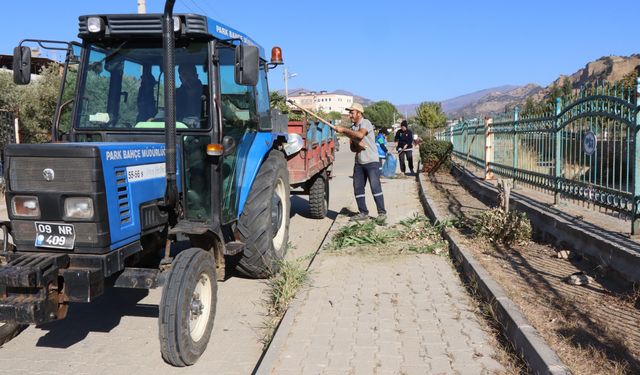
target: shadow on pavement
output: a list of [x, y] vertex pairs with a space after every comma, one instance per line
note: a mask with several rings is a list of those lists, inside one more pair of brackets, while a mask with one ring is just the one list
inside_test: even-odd
[[85, 339], [90, 332], [109, 332], [119, 325], [123, 316], [132, 316], [152, 318], [157, 318], [159, 314], [158, 305], [138, 304], [138, 302], [148, 295], [148, 290], [112, 288], [108, 288], [103, 295], [88, 304], [80, 303], [70, 303], [68, 315], [65, 319], [37, 326], [39, 329], [48, 331], [44, 336], [40, 337], [36, 345], [40, 347], [67, 348]]
[[[290, 218], [296, 215], [301, 216], [305, 218], [311, 219], [309, 212], [309, 205], [308, 200], [299, 196], [290, 196], [291, 203]], [[330, 209], [329, 209], [326, 216], [334, 221], [338, 214], [338, 213]]]

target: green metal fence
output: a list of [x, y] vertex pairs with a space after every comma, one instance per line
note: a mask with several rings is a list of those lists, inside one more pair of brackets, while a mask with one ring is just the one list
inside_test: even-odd
[[554, 194], [554, 200], [557, 204], [561, 197], [584, 201], [622, 214], [630, 218], [632, 223], [631, 234], [640, 234], [640, 149], [638, 149], [640, 122], [639, 112], [640, 77], [634, 87], [602, 82], [577, 90], [570, 96], [556, 99], [555, 105], [535, 113], [520, 113], [518, 106], [512, 111], [481, 121], [477, 119], [460, 121], [436, 135], [438, 139], [452, 141], [455, 156], [484, 169], [487, 175], [496, 174], [544, 189]]

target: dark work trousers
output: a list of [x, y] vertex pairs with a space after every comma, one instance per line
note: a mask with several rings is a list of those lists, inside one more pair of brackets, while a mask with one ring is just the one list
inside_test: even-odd
[[402, 173], [405, 173], [405, 156], [408, 162], [409, 169], [412, 173], [414, 171], [413, 160], [413, 154], [412, 149], [406, 149], [405, 151], [400, 153], [399, 156], [400, 165], [400, 169]]
[[386, 214], [382, 189], [380, 179], [380, 162], [371, 162], [373, 163], [361, 164], [355, 163], [353, 174], [353, 183], [355, 196], [360, 213], [367, 214], [369, 212], [366, 206], [365, 193], [365, 187], [368, 179], [371, 190], [377, 208], [378, 214]]

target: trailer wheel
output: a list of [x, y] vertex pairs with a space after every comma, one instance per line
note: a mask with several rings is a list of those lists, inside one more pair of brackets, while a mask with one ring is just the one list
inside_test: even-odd
[[326, 174], [325, 172], [316, 176], [311, 182], [309, 190], [309, 195], [310, 217], [316, 219], [321, 219], [325, 217], [328, 211], [329, 195], [329, 186]]
[[20, 333], [26, 326], [14, 323], [0, 323], [0, 346], [1, 346], [8, 342]]
[[273, 150], [262, 165], [255, 179], [242, 213], [238, 223], [238, 229], [241, 239], [245, 244], [245, 248], [235, 268], [244, 275], [255, 278], [266, 278], [274, 274], [279, 270], [280, 262], [284, 257], [287, 248], [290, 205], [290, 191], [287, 166], [283, 153]]
[[180, 367], [194, 364], [205, 350], [209, 341], [216, 312], [217, 290], [215, 267], [215, 263], [213, 255], [199, 248], [190, 248], [179, 253], [173, 262], [172, 266], [164, 287], [159, 308], [159, 334], [162, 358], [168, 363]]

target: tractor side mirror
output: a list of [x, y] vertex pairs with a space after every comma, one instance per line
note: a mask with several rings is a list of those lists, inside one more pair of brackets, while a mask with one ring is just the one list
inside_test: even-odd
[[254, 86], [258, 83], [259, 67], [259, 52], [258, 48], [259, 47], [241, 44], [236, 47], [235, 56], [235, 82], [239, 85]]
[[31, 48], [23, 46], [19, 46], [14, 48], [13, 65], [13, 80], [15, 84], [20, 85], [25, 85], [30, 83], [31, 73]]
[[224, 136], [222, 141], [223, 151], [223, 155], [226, 156], [233, 154], [235, 150], [236, 146], [235, 140], [232, 137], [228, 136]]

